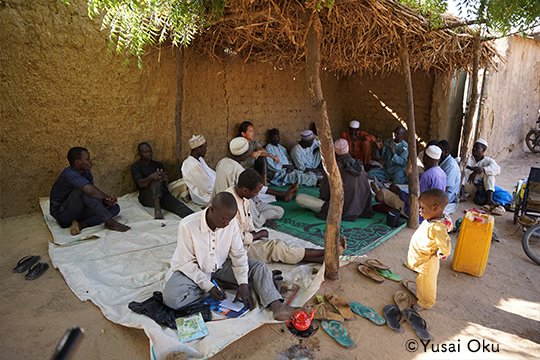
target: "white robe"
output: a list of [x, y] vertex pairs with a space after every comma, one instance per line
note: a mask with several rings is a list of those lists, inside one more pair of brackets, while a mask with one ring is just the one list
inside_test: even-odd
[[191, 198], [195, 203], [206, 206], [210, 203], [216, 177], [216, 172], [208, 166], [202, 157], [196, 159], [190, 155], [183, 163], [181, 169], [184, 180], [189, 190]]

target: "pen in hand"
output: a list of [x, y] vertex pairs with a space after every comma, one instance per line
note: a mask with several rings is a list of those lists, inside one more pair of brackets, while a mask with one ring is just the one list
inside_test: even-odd
[[226, 297], [226, 294], [225, 293], [217, 283], [216, 281], [212, 279], [211, 282], [212, 280], [212, 282], [216, 287], [223, 295], [224, 296]]

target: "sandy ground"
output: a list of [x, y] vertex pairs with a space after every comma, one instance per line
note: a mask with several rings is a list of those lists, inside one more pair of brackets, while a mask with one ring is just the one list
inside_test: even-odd
[[[540, 358], [540, 267], [528, 259], [521, 247], [522, 233], [512, 221], [513, 213], [495, 218], [501, 241], [492, 243], [489, 259], [484, 275], [479, 278], [451, 270], [451, 259], [441, 262], [437, 303], [432, 310], [421, 312], [434, 339], [425, 349], [407, 323], [402, 333], [395, 333], [386, 326], [379, 327], [358, 316], [343, 324], [357, 346], [353, 349], [343, 349], [321, 330], [307, 342], [314, 359], [341, 359], [372, 358], [397, 359], [444, 358], [508, 358], [521, 359]], [[49, 358], [66, 329], [73, 326], [82, 326], [85, 330], [85, 338], [74, 359], [149, 359], [149, 342], [143, 331], [123, 327], [106, 320], [96, 306], [89, 302], [81, 302], [73, 294], [58, 271], [52, 268], [36, 281], [28, 281], [11, 270], [19, 259], [28, 254], [39, 254], [50, 264], [46, 248], [51, 236], [40, 213], [0, 220], [0, 271], [7, 276], [1, 278], [2, 299], [0, 337], [0, 359], [26, 359]], [[272, 324], [257, 329], [220, 352], [214, 359], [287, 359], [287, 349], [299, 342], [288, 333], [283, 324]], [[340, 269], [340, 281], [332, 283], [324, 282], [318, 294], [337, 293], [349, 300], [363, 303], [372, 307], [381, 315], [384, 305], [393, 303], [393, 292], [403, 289], [400, 284], [388, 280], [381, 284], [377, 284], [360, 275], [353, 264]], [[402, 266], [413, 230], [405, 229], [371, 252], [368, 256], [380, 259], [404, 278], [414, 279], [414, 273]], [[498, 185], [511, 192], [519, 178], [527, 177], [530, 166], [539, 166], [540, 156], [526, 152], [500, 164], [505, 172], [499, 176]], [[473, 206], [472, 202], [466, 202], [453, 216], [454, 220], [462, 216], [463, 209]], [[442, 352], [445, 348], [459, 353]], [[451, 237], [454, 246], [457, 238]]]

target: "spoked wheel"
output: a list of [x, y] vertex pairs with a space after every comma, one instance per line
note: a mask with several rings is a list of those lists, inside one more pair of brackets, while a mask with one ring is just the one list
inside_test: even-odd
[[523, 237], [522, 241], [522, 245], [524, 250], [528, 257], [532, 260], [537, 264], [540, 265], [540, 222], [527, 230]]
[[528, 147], [532, 152], [536, 153], [540, 153], [540, 134], [538, 130], [530, 130], [526, 136], [526, 143]]

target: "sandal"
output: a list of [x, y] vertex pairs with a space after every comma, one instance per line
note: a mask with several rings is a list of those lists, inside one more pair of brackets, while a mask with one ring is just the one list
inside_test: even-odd
[[412, 304], [412, 300], [408, 294], [402, 291], [397, 291], [394, 295], [394, 301], [398, 307], [400, 311], [402, 311], [407, 308], [410, 308]]
[[385, 324], [386, 320], [377, 314], [373, 308], [363, 305], [357, 302], [350, 302], [351, 309], [356, 313], [361, 316], [371, 321], [375, 324], [381, 326]]
[[496, 207], [491, 210], [493, 211], [491, 211], [493, 215], [503, 215], [506, 211], [504, 207], [500, 205], [497, 205]]
[[425, 321], [415, 310], [411, 309], [403, 309], [403, 315], [407, 321], [411, 326], [421, 340], [431, 340], [431, 335], [427, 330], [427, 326]]
[[405, 280], [407, 279], [403, 280], [402, 280], [401, 284], [413, 295], [417, 298], [417, 286], [415, 281], [411, 280]]
[[33, 265], [25, 276], [25, 279], [29, 280], [33, 280], [37, 278], [43, 274], [49, 267], [50, 266], [46, 263], [38, 263]]
[[394, 305], [388, 304], [390, 305], [386, 305], [383, 309], [383, 313], [386, 320], [387, 325], [393, 330], [396, 331], [402, 331], [402, 328], [400, 323], [401, 319], [401, 314], [398, 308]]
[[315, 308], [314, 319], [319, 320], [335, 321], [342, 322], [344, 321], [344, 317], [340, 314], [338, 314], [333, 312], [329, 309], [327, 304], [323, 302], [315, 306]]
[[345, 320], [349, 320], [353, 318], [354, 314], [351, 310], [350, 306], [346, 299], [335, 294], [329, 294], [331, 295], [326, 295], [326, 298], [328, 302], [334, 306], [343, 317]]
[[24, 257], [18, 261], [17, 265], [14, 269], [13, 267], [13, 272], [20, 273], [24, 272], [27, 270], [41, 259], [40, 255], [30, 255], [25, 257]]
[[361, 274], [374, 281], [378, 283], [382, 283], [384, 281], [384, 277], [378, 274], [376, 270], [370, 267], [368, 267], [363, 265], [359, 265], [358, 270]]
[[352, 339], [349, 338], [345, 329], [342, 324], [336, 321], [322, 321], [321, 324], [325, 332], [327, 333], [342, 346], [348, 348], [354, 347], [355, 345]]
[[391, 270], [382, 270], [376, 269], [376, 272], [383, 277], [393, 281], [399, 282], [403, 280], [402, 279], [401, 276], [398, 275], [393, 273]]
[[359, 264], [362, 265], [373, 268], [381, 270], [388, 270], [389, 268], [389, 266], [383, 264], [378, 260], [376, 259], [362, 258], [359, 260]]

